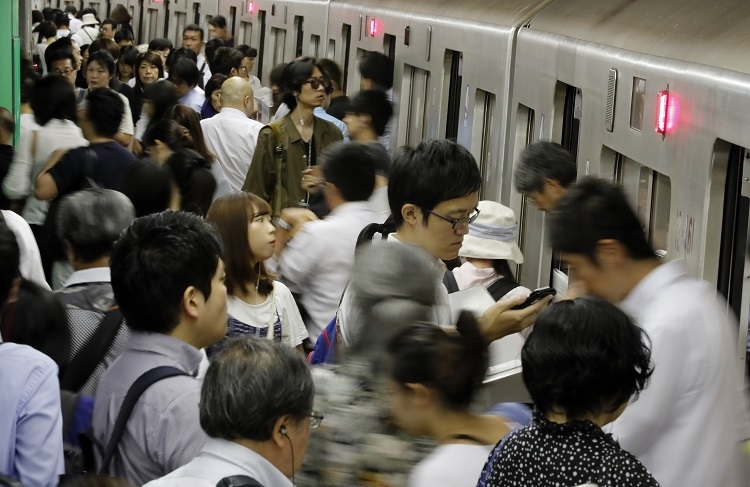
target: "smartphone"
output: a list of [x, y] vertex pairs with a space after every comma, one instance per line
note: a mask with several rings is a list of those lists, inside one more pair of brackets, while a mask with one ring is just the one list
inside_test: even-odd
[[550, 287], [545, 287], [534, 290], [524, 302], [509, 309], [515, 310], [527, 308], [527, 307], [532, 305], [547, 296], [554, 296], [557, 292], [554, 288]]

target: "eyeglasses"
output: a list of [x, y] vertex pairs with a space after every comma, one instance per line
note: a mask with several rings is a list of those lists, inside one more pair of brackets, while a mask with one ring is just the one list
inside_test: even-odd
[[66, 77], [68, 76], [76, 70], [68, 69], [64, 69], [66, 70], [51, 70], [52, 72]]
[[322, 85], [327, 91], [331, 86], [331, 81], [326, 78], [311, 78], [306, 80], [303, 84], [309, 83], [313, 90], [317, 90]]
[[424, 208], [422, 208], [423, 211], [433, 215], [449, 223], [451, 223], [453, 230], [460, 230], [468, 227], [470, 223], [473, 223], [480, 214], [480, 210], [475, 209], [473, 213], [466, 218], [456, 219], [449, 218], [438, 214], [434, 212]]
[[324, 415], [316, 411], [313, 411], [309, 416], [310, 426], [313, 430], [319, 427], [322, 422], [324, 418]]

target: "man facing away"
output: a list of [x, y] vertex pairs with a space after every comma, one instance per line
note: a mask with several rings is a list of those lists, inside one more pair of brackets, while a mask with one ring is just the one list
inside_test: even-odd
[[514, 173], [514, 183], [517, 191], [529, 197], [541, 211], [551, 211], [559, 200], [565, 195], [566, 188], [576, 181], [576, 163], [571, 153], [557, 143], [546, 141], [540, 141], [527, 146], [523, 151]]
[[[246, 337], [234, 340], [213, 359], [205, 378], [200, 399], [200, 421], [202, 427], [210, 438], [199, 454], [193, 461], [158, 480], [148, 483], [147, 487], [191, 486], [212, 487], [219, 485], [253, 485], [242, 482], [239, 476], [249, 477], [265, 487], [294, 487], [289, 479], [300, 468], [306, 453], [311, 429], [320, 426], [323, 416], [313, 411], [314, 386], [309, 367], [296, 351], [283, 343]], [[220, 482], [231, 477], [235, 477], [232, 484]]]
[[726, 303], [718, 297], [714, 287], [689, 276], [681, 261], [662, 263], [651, 246], [634, 211], [630, 207], [621, 189], [611, 183], [590, 178], [573, 185], [558, 203], [550, 218], [551, 243], [569, 266], [572, 277], [590, 293], [617, 304], [632, 317], [650, 338], [654, 370], [649, 387], [611, 425], [611, 432], [624, 449], [635, 455], [649, 470], [662, 487], [707, 486], [739, 487], [747, 485], [746, 469], [748, 460], [740, 445], [750, 437], [749, 406], [740, 371], [735, 362], [731, 331], [737, 328], [736, 320], [728, 315]]
[[209, 119], [202, 120], [201, 125], [206, 143], [210, 151], [217, 156], [220, 166], [232, 191], [241, 191], [247, 172], [253, 157], [259, 133], [264, 125], [248, 117], [253, 113], [254, 103], [254, 97], [251, 85], [243, 79], [235, 76], [226, 80], [221, 87], [221, 99], [222, 107], [220, 113]]
[[127, 348], [101, 377], [95, 398], [92, 426], [93, 436], [101, 454], [109, 441], [126, 393], [139, 377], [158, 366], [173, 366], [185, 374], [166, 378], [151, 385], [138, 399], [108, 469], [105, 473], [126, 478], [132, 485], [142, 485], [185, 465], [197, 455], [208, 438], [200, 426], [198, 409], [201, 381], [197, 375], [204, 354], [199, 350], [221, 340], [226, 332], [227, 316], [221, 241], [213, 228], [198, 216], [189, 213], [167, 211], [136, 219], [116, 243], [111, 254], [111, 280], [113, 291], [130, 331]]

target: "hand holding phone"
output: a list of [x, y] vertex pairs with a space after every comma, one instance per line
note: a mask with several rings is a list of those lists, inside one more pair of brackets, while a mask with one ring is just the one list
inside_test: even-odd
[[557, 292], [554, 288], [550, 287], [545, 287], [534, 290], [524, 302], [509, 309], [513, 310], [524, 309], [532, 305], [547, 296], [554, 296]]

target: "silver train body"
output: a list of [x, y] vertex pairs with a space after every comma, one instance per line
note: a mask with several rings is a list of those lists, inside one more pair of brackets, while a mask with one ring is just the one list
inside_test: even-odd
[[[498, 200], [514, 209], [520, 222], [519, 240], [526, 262], [518, 267], [519, 282], [531, 289], [552, 284], [564, 291], [568, 278], [545, 241], [545, 217], [512, 188], [514, 164], [526, 144], [546, 138], [561, 143], [576, 155], [580, 175], [593, 175], [619, 182], [629, 195], [655, 248], [667, 259], [682, 259], [694, 275], [716, 284], [742, 325], [737, 330], [736, 362], [744, 367], [750, 292], [750, 263], [746, 254], [750, 205], [750, 88], [750, 36], [742, 20], [750, 18], [750, 1], [726, 0], [717, 3], [688, 0], [612, 0], [605, 2], [586, 0], [341, 0], [85, 0], [85, 6], [95, 6], [103, 19], [114, 4], [125, 3], [133, 17], [133, 28], [141, 41], [163, 36], [180, 46], [182, 27], [195, 22], [206, 28], [211, 15], [225, 15], [237, 44], [244, 43], [259, 49], [255, 73], [266, 85], [269, 71], [277, 63], [302, 55], [334, 58], [345, 71], [345, 90], [352, 95], [360, 88], [357, 61], [365, 50], [379, 50], [395, 60], [394, 98], [398, 101], [392, 144], [414, 144], [424, 138], [451, 137], [472, 150], [484, 175], [481, 198]], [[486, 390], [486, 402], [524, 398], [516, 363], [491, 369]], [[63, 6], [71, 0], [34, 0], [44, 5]]]

